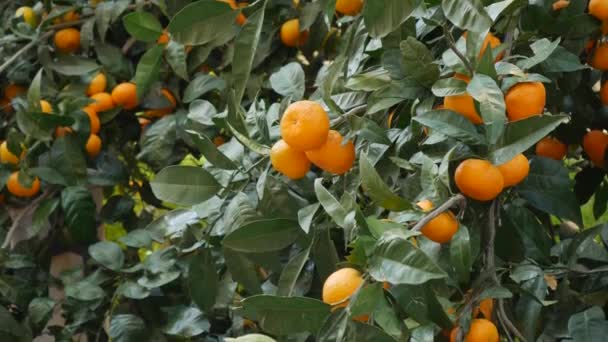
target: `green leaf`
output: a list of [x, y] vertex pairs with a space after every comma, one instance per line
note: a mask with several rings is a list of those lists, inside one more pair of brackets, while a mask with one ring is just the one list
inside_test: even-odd
[[41, 97], [40, 92], [41, 94], [41, 81], [42, 73], [43, 69], [40, 69], [32, 80], [32, 81], [28, 89], [27, 96], [28, 103], [33, 104], [38, 108]]
[[485, 144], [485, 139], [477, 131], [475, 125], [458, 113], [448, 110], [433, 110], [417, 116], [411, 119], [437, 132], [449, 137], [468, 143], [476, 145], [481, 145]]
[[434, 63], [434, 58], [430, 50], [426, 46], [425, 44], [417, 40], [413, 37], [409, 37], [400, 43], [400, 47], [403, 58], [402, 62], [402, 66], [407, 76], [412, 78], [417, 82], [423, 86], [430, 88], [439, 77], [439, 66]]
[[319, 203], [315, 203], [300, 209], [298, 212], [298, 221], [303, 231], [308, 234], [315, 214], [319, 208], [321, 204]]
[[145, 335], [147, 329], [144, 320], [135, 315], [129, 314], [119, 314], [111, 317], [108, 333], [108, 335], [113, 341], [120, 342], [125, 342], [137, 340], [141, 340]]
[[199, 74], [190, 82], [184, 91], [183, 99], [184, 103], [189, 103], [200, 97], [210, 91], [215, 90], [223, 90], [225, 87], [225, 81], [221, 78], [216, 77], [208, 74]]
[[349, 306], [350, 315], [354, 317], [362, 315], [368, 315], [374, 311], [378, 304], [384, 297], [384, 292], [382, 283], [378, 283], [368, 284], [362, 288], [356, 296], [357, 297], [351, 299]]
[[88, 189], [84, 187], [75, 186], [65, 188], [61, 194], [61, 205], [63, 209], [65, 222], [71, 237], [81, 243], [93, 242], [96, 238], [96, 207], [92, 197]]
[[460, 224], [456, 233], [453, 237], [450, 243], [450, 263], [454, 269], [459, 283], [462, 284], [467, 284], [470, 279], [470, 274], [473, 261], [471, 254], [471, 243], [468, 229], [465, 225]]
[[486, 128], [486, 138], [490, 144], [495, 143], [503, 134], [507, 121], [505, 113], [506, 111], [506, 105], [504, 101], [504, 95], [499, 87], [493, 79], [487, 75], [476, 73], [467, 87], [467, 91], [480, 105], [480, 113]]
[[202, 45], [217, 40], [222, 40], [233, 34], [233, 26], [239, 11], [233, 11], [227, 3], [211, 0], [205, 0], [192, 3], [184, 7], [173, 17], [167, 28], [171, 35], [171, 38], [184, 45]]
[[455, 95], [460, 95], [465, 93], [467, 85], [464, 81], [451, 77], [449, 78], [439, 79], [433, 84], [432, 89], [433, 94], [438, 97], [443, 97]]
[[553, 52], [541, 65], [544, 71], [549, 72], [571, 72], [584, 69], [587, 67], [580, 63], [580, 58], [576, 55], [572, 53], [562, 46], [558, 46]]
[[282, 296], [291, 296], [299, 276], [303, 269], [309, 257], [311, 250], [312, 244], [305, 249], [296, 255], [286, 264], [281, 273], [278, 284], [277, 295]]
[[375, 38], [380, 38], [384, 37], [399, 27], [403, 22], [409, 18], [413, 11], [417, 8], [421, 1], [419, 0], [386, 0], [384, 1], [365, 1], [363, 11], [363, 18], [370, 35]]
[[530, 47], [534, 53], [534, 56], [521, 60], [516, 65], [522, 69], [527, 70], [541, 63], [551, 56], [556, 49], [559, 45], [561, 39], [559, 38], [552, 42], [547, 39], [548, 38], [543, 38], [531, 44]]
[[137, 66], [134, 81], [137, 86], [137, 98], [142, 99], [154, 82], [158, 80], [160, 72], [160, 65], [162, 61], [162, 57], [164, 48], [164, 45], [156, 45], [149, 49], [141, 58]]
[[510, 205], [505, 208], [504, 221], [505, 229], [511, 230], [515, 229], [521, 237], [521, 241], [524, 247], [526, 257], [541, 262], [549, 262], [550, 258], [550, 251], [552, 244], [551, 238], [547, 234], [544, 228], [531, 211], [522, 206]]
[[99, 69], [99, 65], [96, 64], [93, 60], [73, 55], [61, 55], [56, 58], [56, 60], [51, 64], [51, 68], [56, 72], [65, 76], [79, 76], [91, 73]]
[[56, 303], [53, 299], [45, 297], [38, 297], [40, 298], [35, 298], [29, 303], [28, 308], [28, 316], [31, 322], [34, 323], [37, 329], [42, 329], [46, 324], [51, 317], [54, 308]]
[[314, 188], [316, 196], [325, 211], [333, 220], [337, 225], [344, 228], [346, 225], [345, 221], [348, 211], [336, 199], [322, 184], [323, 178], [317, 178], [314, 183]]
[[124, 255], [119, 245], [113, 242], [107, 241], [102, 241], [88, 247], [88, 251], [92, 258], [100, 264], [109, 269], [115, 271], [117, 271], [121, 269], [124, 263]]
[[222, 169], [229, 170], [233, 170], [237, 169], [237, 165], [230, 159], [220, 152], [212, 141], [207, 137], [203, 135], [191, 130], [187, 130], [186, 133], [188, 133], [191, 138], [205, 158], [215, 166]]
[[216, 194], [220, 190], [221, 186], [213, 176], [206, 170], [198, 167], [186, 166], [169, 166], [160, 171], [150, 183], [154, 195], [161, 200], [185, 206], [197, 204], [203, 202]]
[[568, 331], [573, 341], [596, 341], [598, 342], [604, 340], [608, 331], [608, 322], [602, 309], [598, 306], [594, 306], [584, 311], [573, 315], [568, 319]]
[[151, 295], [151, 291], [135, 282], [131, 281], [126, 281], [119, 286], [116, 290], [116, 293], [127, 298], [136, 299], [144, 299]]
[[157, 18], [151, 13], [143, 11], [135, 11], [126, 15], [122, 18], [123, 24], [126, 30], [130, 35], [138, 40], [146, 42], [156, 42], [163, 32], [163, 28]]
[[455, 25], [463, 30], [468, 30], [476, 32], [483, 32], [488, 30], [492, 25], [492, 20], [483, 7], [482, 1], [478, 0], [442, 0], [441, 5], [446, 18]]
[[502, 137], [498, 140], [496, 149], [490, 153], [488, 157], [493, 164], [500, 165], [508, 161], [533, 146], [539, 141], [550, 133], [561, 124], [568, 121], [568, 115], [541, 115], [531, 117], [513, 122], [508, 124]]
[[217, 115], [217, 110], [210, 101], [202, 100], [195, 100], [190, 103], [188, 117], [188, 119], [192, 120], [206, 126], [214, 126], [213, 117]]
[[305, 75], [300, 63], [292, 62], [282, 67], [270, 76], [270, 83], [273, 90], [279, 94], [289, 98], [290, 96], [293, 101], [297, 101], [303, 98], [305, 90]]
[[359, 161], [359, 166], [361, 174], [361, 178], [362, 186], [366, 194], [375, 202], [380, 206], [391, 211], [401, 211], [413, 208], [411, 204], [407, 201], [394, 193], [391, 190], [382, 179], [366, 156], [362, 154]]
[[172, 40], [170, 40], [167, 46], [166, 51], [166, 59], [176, 75], [187, 81], [189, 80], [188, 72], [187, 67], [187, 57], [186, 48], [184, 45]]
[[261, 288], [255, 264], [247, 258], [245, 254], [234, 251], [228, 248], [223, 248], [222, 250], [228, 269], [235, 281], [243, 285], [248, 292], [254, 294], [258, 294], [263, 292]]
[[558, 217], [571, 220], [582, 226], [582, 220], [580, 208], [575, 196], [571, 189], [571, 183], [568, 175], [568, 171], [560, 161], [544, 158], [532, 158], [530, 165], [530, 171], [527, 177], [516, 189], [519, 194], [527, 200], [530, 204], [538, 209]]
[[199, 309], [195, 307], [178, 306], [176, 307], [164, 308], [163, 310], [167, 312], [167, 322], [162, 329], [165, 333], [170, 335], [179, 336], [186, 338], [190, 338], [201, 334], [209, 330], [210, 326], [209, 321], [205, 318], [203, 313]]
[[265, 15], [267, 0], [264, 0], [261, 8], [248, 18], [247, 21], [235, 39], [233, 60], [238, 61], [237, 63], [233, 63], [232, 68], [233, 88], [234, 86], [236, 97], [236, 102], [240, 103], [243, 96], [250, 76], [255, 55], [259, 42]]
[[440, 279], [448, 276], [428, 255], [421, 250], [413, 246], [411, 242], [407, 239], [407, 235], [397, 231], [388, 231], [378, 240], [373, 253], [369, 261], [369, 272], [372, 277], [378, 281], [386, 281], [392, 284], [402, 284], [419, 285], [433, 279]]
[[51, 148], [49, 158], [49, 166], [56, 171], [67, 181], [68, 185], [73, 185], [81, 183], [86, 178], [86, 161], [84, 157], [81, 144], [77, 138], [72, 136], [67, 136], [55, 140]]
[[97, 41], [94, 46], [97, 57], [107, 72], [121, 79], [132, 79], [133, 66], [130, 60], [123, 55], [121, 49], [112, 45]]
[[244, 316], [255, 320], [259, 322], [263, 330], [275, 335], [283, 335], [301, 332], [305, 332], [316, 333], [330, 313], [330, 306], [316, 299], [304, 297], [283, 297], [267, 295], [256, 295], [243, 300]]
[[227, 125], [232, 133], [241, 143], [252, 151], [264, 156], [268, 156], [270, 153], [270, 147], [259, 143], [248, 137], [237, 130], [229, 123]]
[[81, 281], [71, 284], [65, 286], [65, 292], [66, 296], [71, 297], [78, 300], [85, 301], [97, 300], [102, 298], [106, 295], [102, 288], [86, 279]]
[[140, 229], [136, 229], [131, 231], [126, 235], [120, 238], [119, 237], [119, 241], [123, 243], [127, 246], [136, 248], [149, 247], [152, 242], [152, 238], [149, 232], [145, 230]]
[[189, 265], [187, 283], [190, 295], [194, 303], [196, 303], [202, 310], [207, 311], [211, 309], [215, 303], [218, 289], [218, 276], [215, 268], [214, 261], [209, 249], [203, 249], [191, 259]]
[[386, 85], [390, 82], [390, 78], [388, 72], [382, 68], [379, 68], [374, 70], [352, 76], [346, 81], [345, 87], [352, 90], [361, 91], [374, 91], [379, 89]]
[[299, 227], [297, 221], [289, 219], [276, 218], [270, 219], [259, 220], [247, 223], [228, 234], [222, 242], [224, 246], [240, 252], [264, 252], [280, 250], [288, 246], [294, 242], [298, 236]]

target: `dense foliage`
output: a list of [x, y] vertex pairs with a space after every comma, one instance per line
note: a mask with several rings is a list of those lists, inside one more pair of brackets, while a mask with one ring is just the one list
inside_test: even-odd
[[[89, 341], [214, 341], [231, 338], [241, 341], [404, 341], [475, 340], [473, 330], [487, 338], [494, 325], [503, 341], [603, 341], [608, 335], [608, 178], [606, 172], [608, 137], [608, 85], [604, 88], [602, 71], [608, 71], [608, 5], [601, 1], [385, 0], [353, 0], [259, 0], [254, 2], [166, 0], [1, 1], [0, 78], [4, 96], [0, 121], [0, 182], [2, 189], [0, 212], [0, 341], [24, 341], [51, 334], [58, 342], [87, 337]], [[282, 120], [289, 108], [304, 121], [310, 113], [296, 109], [302, 100], [315, 101], [319, 123], [327, 116], [332, 133], [318, 123], [295, 135]], [[291, 150], [314, 133], [321, 137], [315, 149], [333, 136], [335, 145], [327, 151]]]

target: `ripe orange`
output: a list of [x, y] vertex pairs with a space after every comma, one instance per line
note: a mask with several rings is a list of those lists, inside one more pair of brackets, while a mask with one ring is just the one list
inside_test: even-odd
[[602, 84], [600, 90], [600, 97], [603, 104], [604, 105], [608, 105], [608, 80], [603, 83]]
[[291, 104], [286, 110], [280, 122], [281, 135], [284, 141], [293, 148], [300, 151], [305, 151], [315, 149], [321, 147], [326, 141], [328, 137], [330, 123], [328, 115], [321, 105], [313, 101], [299, 101]]
[[558, 11], [562, 9], [566, 8], [570, 5], [570, 1], [566, 0], [557, 0], [552, 4], [552, 8], [554, 11]]
[[360, 13], [363, 6], [363, 0], [337, 0], [335, 8], [337, 12], [343, 14], [351, 16], [354, 16]]
[[0, 110], [5, 112], [7, 113], [11, 113], [13, 110], [10, 99], [5, 98], [1, 98], [0, 101]]
[[505, 100], [507, 115], [510, 121], [514, 121], [524, 119], [531, 116], [543, 114], [546, 101], [546, 91], [544, 85], [540, 82], [525, 82], [523, 83], [519, 83], [509, 89], [505, 97]]
[[491, 298], [486, 298], [482, 300], [481, 300], [478, 306], [473, 309], [473, 318], [476, 318], [481, 311], [482, 316], [487, 319], [491, 319], [494, 307], [494, 300]]
[[279, 172], [291, 179], [300, 179], [304, 177], [310, 169], [311, 164], [304, 152], [298, 151], [289, 146], [284, 140], [278, 140], [273, 146], [270, 153], [271, 162], [274, 168]]
[[7, 188], [10, 193], [18, 197], [22, 197], [27, 198], [35, 196], [39, 192], [40, 188], [40, 182], [38, 178], [39, 177], [35, 177], [31, 185], [27, 187], [21, 184], [18, 179], [19, 175], [18, 171], [12, 173], [9, 177], [7, 181]]
[[530, 168], [528, 160], [524, 155], [520, 153], [520, 154], [514, 157], [514, 158], [507, 162], [498, 166], [498, 168], [503, 177], [504, 183], [504, 187], [508, 187], [513, 186], [518, 184], [522, 181], [528, 176]]
[[466, 196], [479, 201], [488, 201], [494, 199], [500, 194], [504, 187], [504, 179], [499, 169], [486, 160], [474, 159], [467, 159], [460, 163], [455, 172], [455, 182], [460, 191]]
[[19, 85], [14, 84], [10, 84], [5, 87], [4, 92], [4, 97], [9, 100], [11, 100], [20, 95], [26, 92], [28, 90], [24, 87]]
[[165, 28], [162, 33], [157, 40], [157, 43], [160, 44], [168, 44], [170, 40], [170, 38], [167, 30]]
[[[422, 234], [429, 239], [438, 243], [447, 243], [452, 239], [453, 235], [457, 232], [459, 224], [456, 218], [450, 210], [442, 213], [424, 226], [421, 230]], [[417, 203], [417, 204], [425, 213], [433, 209], [433, 203], [428, 200], [424, 200]]]
[[604, 0], [590, 0], [589, 3], [589, 14], [595, 17], [600, 20], [608, 20], [608, 3]]
[[[217, 0], [219, 1], [227, 3], [232, 9], [239, 9], [237, 8], [248, 6], [245, 4], [244, 6], [240, 6], [243, 4], [237, 4], [235, 0]], [[242, 26], [246, 22], [246, 18], [244, 14], [241, 13], [237, 16], [236, 21], [237, 23]]]
[[64, 53], [73, 53], [79, 50], [80, 46], [80, 31], [74, 28], [66, 28], [60, 30], [55, 33], [54, 39], [55, 45], [58, 51]]
[[473, 319], [468, 333], [466, 335], [464, 341], [467, 342], [499, 342], [499, 334], [497, 329], [495, 325], [490, 321], [486, 319]]
[[331, 274], [325, 281], [322, 291], [322, 296], [323, 302], [336, 307], [343, 307], [347, 306], [349, 297], [357, 290], [363, 281], [362, 275], [358, 270], [351, 268], [343, 268]]
[[595, 166], [602, 168], [605, 164], [606, 151], [608, 146], [608, 134], [607, 134], [600, 130], [592, 130], [585, 135], [583, 141], [583, 149]]
[[224, 144], [225, 142], [225, 138], [220, 135], [217, 136], [213, 138], [213, 142], [216, 147], [218, 147]]
[[115, 104], [110, 94], [106, 92], [103, 92], [92, 95], [90, 98], [96, 101], [94, 103], [87, 105], [97, 113], [109, 110], [115, 108]]
[[6, 164], [11, 164], [15, 165], [17, 164], [25, 157], [26, 151], [27, 150], [23, 149], [20, 157], [18, 157], [11, 152], [8, 148], [7, 143], [5, 140], [0, 146], [0, 162]]
[[[481, 49], [478, 55], [478, 59], [482, 57], [488, 47], [492, 49], [496, 48], [497, 47], [501, 44], [501, 40], [495, 36], [490, 32], [488, 32], [488, 33], [484, 39]], [[504, 53], [500, 53], [499, 55], [495, 57], [495, 62], [496, 62], [502, 59]], [[466, 40], [468, 33], [468, 32], [463, 32], [463, 36]]]
[[136, 85], [132, 83], [128, 82], [123, 82], [123, 83], [116, 85], [112, 91], [112, 98], [115, 104], [123, 107], [124, 109], [129, 110], [135, 108], [138, 104]]
[[66, 136], [68, 134], [70, 134], [74, 131], [69, 127], [65, 127], [59, 126], [61, 127], [56, 127], [55, 132], [55, 137], [58, 138]]
[[567, 146], [555, 138], [551, 137], [546, 137], [539, 141], [536, 145], [535, 151], [537, 155], [556, 160], [562, 160], [565, 156], [567, 152]]
[[593, 54], [591, 61], [591, 66], [596, 69], [603, 71], [608, 71], [608, 43], [598, 43]]
[[145, 111], [145, 116], [153, 118], [161, 117], [171, 113], [173, 112], [175, 108], [177, 103], [175, 98], [168, 88], [163, 88], [161, 91], [162, 95], [171, 103], [171, 105], [167, 107], [158, 109], [153, 109]]
[[90, 123], [90, 133], [92, 134], [96, 134], [99, 132], [100, 128], [100, 120], [97, 113], [91, 108], [90, 107], [86, 107], [82, 109], [87, 115], [88, 115]]
[[343, 137], [338, 131], [330, 130], [325, 144], [317, 149], [306, 151], [306, 155], [311, 162], [323, 170], [331, 173], [340, 175], [346, 173], [351, 169], [355, 160], [355, 147], [352, 141], [343, 142]]
[[90, 96], [106, 91], [107, 81], [106, 75], [100, 72], [93, 78], [89, 84], [86, 92], [87, 96]]
[[44, 100], [40, 100], [40, 107], [42, 112], [47, 114], [52, 113], [53, 110], [51, 105], [48, 101]]
[[458, 95], [453, 95], [445, 97], [444, 102], [444, 108], [455, 112], [463, 116], [475, 124], [482, 124], [483, 122], [475, 107], [474, 100], [468, 93]]
[[298, 47], [304, 45], [304, 44], [308, 38], [309, 33], [308, 30], [300, 32], [299, 27], [299, 19], [292, 19], [287, 21], [281, 26], [280, 35], [281, 40], [283, 44], [289, 47]]
[[92, 158], [96, 157], [100, 152], [101, 151], [102, 143], [100, 137], [95, 134], [91, 134], [88, 139], [86, 145], [86, 151], [89, 157]]
[[80, 16], [76, 11], [72, 10], [53, 20], [53, 24], [58, 25], [56, 24], [71, 22], [76, 21], [80, 19]]

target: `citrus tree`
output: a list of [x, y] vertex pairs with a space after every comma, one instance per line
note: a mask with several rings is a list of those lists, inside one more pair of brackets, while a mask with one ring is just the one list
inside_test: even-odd
[[0, 82], [3, 88], [0, 157], [1, 210], [0, 335], [2, 341], [56, 340], [107, 341], [545, 341], [603, 341], [607, 335], [608, 265], [608, 152], [608, 87], [601, 72], [608, 70], [608, 1], [442, 0], [259, 0], [252, 3], [210, 0], [47, 0], [1, 2]]

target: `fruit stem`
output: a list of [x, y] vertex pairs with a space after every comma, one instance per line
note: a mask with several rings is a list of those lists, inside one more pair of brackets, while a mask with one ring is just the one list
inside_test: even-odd
[[419, 231], [427, 224], [432, 220], [456, 204], [460, 206], [464, 205], [466, 201], [465, 197], [461, 194], [457, 194], [449, 199], [440, 206], [435, 209], [431, 211], [418, 222], [411, 230], [414, 231]]

